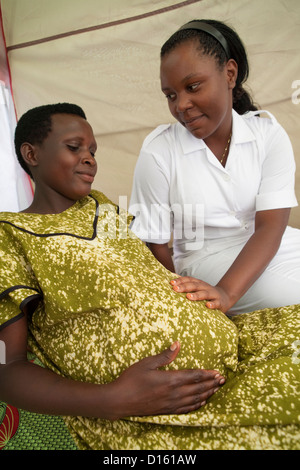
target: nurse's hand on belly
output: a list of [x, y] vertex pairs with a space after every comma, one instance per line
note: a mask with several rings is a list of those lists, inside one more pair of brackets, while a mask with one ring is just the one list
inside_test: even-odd
[[173, 280], [171, 282], [174, 291], [181, 293], [187, 293], [187, 299], [194, 301], [200, 301], [198, 300], [206, 301], [206, 306], [211, 309], [218, 309], [225, 313], [228, 311], [232, 304], [228, 295], [221, 287], [213, 286], [205, 282], [195, 278], [187, 276], [183, 276]]

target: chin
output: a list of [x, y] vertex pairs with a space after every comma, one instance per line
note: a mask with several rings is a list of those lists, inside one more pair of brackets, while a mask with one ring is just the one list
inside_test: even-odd
[[188, 127], [184, 124], [180, 122], [185, 129], [196, 138], [199, 139], [205, 139], [207, 137], [207, 133], [204, 132], [203, 129], [197, 129], [197, 128], [190, 130], [192, 129], [186, 128]]
[[190, 131], [189, 129], [189, 131], [195, 138], [204, 140], [207, 136], [208, 135], [201, 130], [194, 130]]
[[76, 201], [81, 199], [89, 195], [91, 191], [91, 186], [89, 189], [81, 190], [83, 191], [77, 191], [75, 194], [74, 192], [73, 200]]

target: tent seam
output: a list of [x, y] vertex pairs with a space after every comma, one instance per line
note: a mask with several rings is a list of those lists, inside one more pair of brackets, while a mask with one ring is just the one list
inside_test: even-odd
[[59, 34], [35, 40], [17, 44], [6, 47], [8, 53], [9, 52], [18, 49], [24, 48], [44, 43], [49, 42], [67, 37], [107, 28], [139, 20], [174, 10], [179, 9], [188, 5], [196, 3], [203, 1], [204, 0], [185, 0], [183, 2], [156, 10], [146, 13], [118, 20], [117, 20], [102, 24], [88, 27]]

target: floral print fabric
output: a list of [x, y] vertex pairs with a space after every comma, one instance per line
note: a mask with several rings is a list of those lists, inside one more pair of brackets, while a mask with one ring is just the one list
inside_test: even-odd
[[269, 309], [228, 319], [222, 312], [208, 310], [202, 302], [191, 302], [182, 294], [175, 293], [170, 286], [170, 280], [174, 278], [152, 255], [145, 245], [128, 230], [129, 216], [122, 212], [101, 193], [93, 191], [91, 195], [79, 201], [66, 211], [57, 215], [19, 214], [0, 214], [0, 323], [4, 327], [21, 315], [21, 307], [34, 298], [40, 302], [29, 322], [30, 346], [44, 364], [57, 373], [78, 380], [99, 383], [109, 383], [131, 364], [146, 356], [157, 354], [177, 339], [181, 344], [181, 352], [170, 368], [202, 368], [218, 370], [227, 377], [226, 384], [197, 412], [184, 415], [132, 417], [114, 422], [80, 417], [65, 417], [66, 422], [79, 448], [86, 449], [208, 449], [251, 448], [299, 448], [299, 368], [295, 346], [300, 338], [299, 325], [299, 306]]

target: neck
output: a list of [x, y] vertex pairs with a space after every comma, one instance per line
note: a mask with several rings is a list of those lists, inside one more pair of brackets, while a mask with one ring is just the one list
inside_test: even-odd
[[34, 196], [32, 203], [29, 207], [21, 212], [27, 213], [44, 214], [55, 214], [62, 213], [73, 205], [74, 205], [76, 201], [63, 197], [64, 196], [54, 198], [50, 195], [40, 194], [38, 188], [36, 188]]
[[222, 160], [226, 160], [226, 158], [227, 154], [228, 156], [231, 139], [231, 123], [229, 128], [224, 133], [223, 131], [221, 135], [215, 135], [215, 134], [206, 139], [204, 139], [205, 144], [209, 147], [212, 152], [220, 161]]

